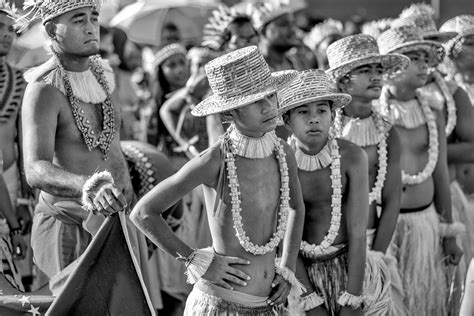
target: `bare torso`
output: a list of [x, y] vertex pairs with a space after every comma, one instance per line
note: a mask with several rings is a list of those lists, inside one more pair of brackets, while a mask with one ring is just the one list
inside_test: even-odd
[[[236, 155], [237, 176], [240, 185], [241, 199], [241, 212], [243, 227], [251, 242], [257, 245], [264, 245], [269, 241], [276, 229], [280, 199], [280, 176], [278, 160], [273, 156], [261, 159], [248, 159]], [[274, 278], [275, 256], [275, 251], [262, 255], [254, 255], [244, 250], [236, 236], [232, 216], [227, 176], [225, 171], [225, 179], [221, 202], [225, 203], [219, 208], [215, 216], [213, 211], [216, 198], [216, 187], [204, 186], [204, 190], [214, 250], [221, 255], [234, 256], [250, 260], [250, 265], [237, 267], [252, 278], [244, 288], [234, 283], [234, 290], [258, 296], [268, 296], [271, 290], [271, 284]], [[211, 150], [220, 150], [218, 146]], [[221, 163], [216, 159], [215, 164]]]
[[[428, 161], [428, 151], [429, 147], [428, 140], [428, 130], [426, 124], [413, 129], [408, 129], [398, 126], [395, 127], [400, 135], [401, 153], [400, 164], [402, 170], [409, 174], [416, 174], [424, 169]], [[427, 180], [419, 184], [411, 185], [402, 184], [401, 208], [415, 208], [427, 205], [433, 201], [434, 195], [434, 182], [431, 176]]]
[[16, 113], [6, 122], [0, 122], [0, 148], [3, 153], [3, 169], [6, 170], [15, 162], [17, 155], [16, 150], [15, 139], [17, 135], [16, 118], [18, 114]]
[[[369, 169], [369, 192], [372, 192], [377, 177], [379, 166], [379, 157], [377, 151], [379, 146], [375, 145], [370, 146], [362, 147], [365, 151], [368, 157]], [[375, 200], [373, 203], [369, 205], [369, 209], [368, 226], [369, 229], [377, 227], [377, 217], [378, 219], [376, 208], [377, 204]]]
[[[116, 109], [115, 113], [116, 129], [115, 135], [108, 154], [108, 159], [104, 161], [102, 152], [97, 148], [89, 151], [85, 144], [81, 134], [76, 125], [69, 102], [64, 98], [58, 118], [58, 122], [55, 139], [55, 151], [53, 161], [54, 164], [72, 173], [80, 175], [91, 175], [99, 171], [108, 170], [112, 174], [115, 183], [122, 191], [128, 202], [132, 200], [133, 196], [133, 192], [126, 162], [121, 150], [119, 132], [120, 131], [119, 118], [120, 112]], [[81, 107], [84, 111], [86, 116], [94, 127], [94, 133], [100, 133], [102, 124], [102, 111], [100, 105], [94, 105], [81, 103]], [[51, 201], [63, 200], [66, 198], [43, 193], [50, 197]]]
[[[297, 170], [301, 185], [305, 207], [305, 222], [302, 240], [316, 245], [320, 244], [330, 228], [332, 206], [331, 208], [332, 189], [330, 177], [331, 173], [330, 166], [320, 170], [312, 171]], [[337, 237], [334, 242], [334, 245], [348, 242], [348, 237], [346, 228], [346, 221], [345, 210], [347, 202], [343, 198], [342, 203], [342, 216], [340, 229]], [[347, 175], [346, 170], [347, 167], [342, 158], [341, 163], [342, 187], [342, 195], [345, 196], [347, 183]], [[344, 148], [340, 145], [340, 151], [342, 157], [344, 154]]]

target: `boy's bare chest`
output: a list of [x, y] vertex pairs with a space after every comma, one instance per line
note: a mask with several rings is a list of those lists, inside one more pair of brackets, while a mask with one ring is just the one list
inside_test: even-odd
[[366, 153], [368, 158], [369, 170], [369, 175], [377, 174], [379, 165], [378, 145], [371, 145], [373, 146], [369, 146], [363, 147], [363, 148]]
[[[331, 171], [330, 167], [319, 170], [310, 172], [299, 170], [298, 176], [299, 175], [304, 201], [307, 208], [307, 216], [311, 216], [312, 210], [320, 210], [327, 209], [330, 213], [331, 206], [331, 202], [333, 191], [331, 177]], [[341, 169], [342, 177], [343, 195], [345, 191], [346, 181], [344, 174]]]
[[402, 154], [408, 152], [412, 154], [421, 154], [426, 153], [429, 145], [429, 134], [426, 125], [422, 125], [418, 127], [413, 129], [408, 129], [401, 127], [397, 126], [397, 130], [399, 134], [400, 138], [400, 142], [402, 150]]

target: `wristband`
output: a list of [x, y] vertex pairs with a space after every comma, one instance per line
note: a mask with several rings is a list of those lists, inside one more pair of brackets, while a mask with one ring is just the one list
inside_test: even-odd
[[205, 274], [213, 260], [215, 255], [212, 248], [205, 248], [203, 249], [195, 249], [187, 258], [178, 253], [178, 257], [176, 259], [184, 263], [187, 269], [185, 273], [187, 277], [187, 282], [190, 284], [194, 284]]
[[95, 195], [98, 191], [98, 186], [104, 182], [113, 184], [114, 181], [110, 172], [106, 171], [102, 171], [94, 174], [86, 181], [83, 187], [82, 194], [82, 200], [83, 208], [88, 211], [93, 212], [96, 208], [94, 204], [92, 204], [89, 200], [93, 201], [95, 197], [90, 197], [90, 195]]
[[363, 299], [362, 295], [358, 296], [354, 295], [351, 294], [346, 291], [344, 291], [337, 301], [338, 304], [342, 306], [348, 306], [352, 308], [354, 310], [361, 308], [363, 304]]
[[319, 296], [314, 292], [304, 297], [301, 297], [300, 300], [301, 306], [304, 311], [308, 311], [313, 309], [325, 303], [324, 299]]
[[300, 297], [302, 294], [306, 292], [306, 290], [302, 283], [300, 283], [298, 279], [296, 277], [294, 272], [288, 268], [286, 267], [282, 267], [276, 266], [275, 269], [276, 274], [277, 274], [283, 277], [283, 279], [290, 283], [291, 287], [289, 296], [290, 295], [296, 297]]

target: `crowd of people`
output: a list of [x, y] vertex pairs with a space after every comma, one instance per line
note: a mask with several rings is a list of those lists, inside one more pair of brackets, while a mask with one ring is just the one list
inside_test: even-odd
[[[183, 42], [179, 28], [171, 22], [163, 26], [160, 46], [146, 46], [129, 40], [125, 30], [98, 24], [102, 0], [49, 0], [28, 2], [21, 11], [4, 0], [0, 4], [0, 251], [2, 279], [20, 292], [60, 295], [67, 278], [107, 217], [119, 214], [154, 310], [160, 315], [470, 315], [474, 314], [474, 134], [474, 13], [451, 17], [438, 29], [434, 9], [426, 4], [412, 4], [394, 18], [371, 21], [349, 30], [341, 21], [327, 19], [305, 31], [296, 27], [293, 9], [277, 0], [221, 6], [213, 11], [198, 43]], [[40, 24], [49, 45], [35, 59], [11, 53], [15, 37]]]

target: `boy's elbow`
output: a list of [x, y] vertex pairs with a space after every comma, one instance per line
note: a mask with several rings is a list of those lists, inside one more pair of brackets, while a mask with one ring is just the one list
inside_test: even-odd
[[149, 216], [148, 212], [146, 207], [140, 203], [138, 203], [133, 209], [129, 216], [131, 221], [136, 225], [138, 226], [148, 218]]

